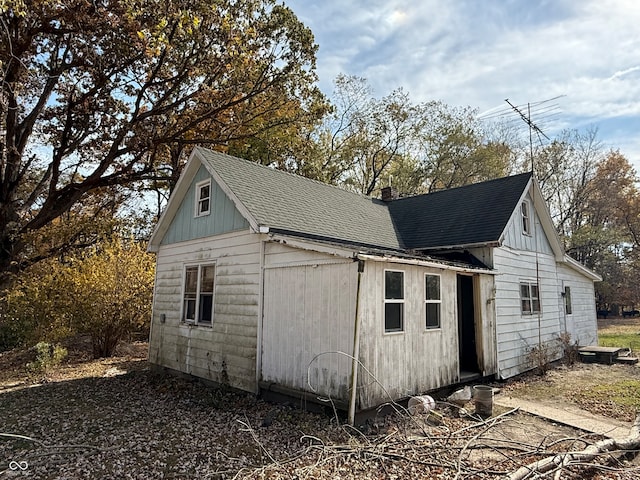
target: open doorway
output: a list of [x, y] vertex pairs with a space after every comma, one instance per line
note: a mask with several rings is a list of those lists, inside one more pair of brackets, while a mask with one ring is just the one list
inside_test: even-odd
[[474, 276], [458, 274], [457, 281], [458, 332], [459, 348], [460, 381], [475, 377], [480, 373], [478, 362], [475, 322], [476, 312], [474, 301], [475, 297], [474, 290]]

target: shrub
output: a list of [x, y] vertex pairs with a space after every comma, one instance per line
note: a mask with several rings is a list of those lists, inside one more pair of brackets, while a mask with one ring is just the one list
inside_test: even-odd
[[40, 342], [35, 345], [36, 355], [36, 359], [26, 365], [27, 369], [30, 373], [45, 373], [52, 367], [60, 364], [66, 357], [68, 353], [66, 349], [59, 345], [55, 345], [45, 342]]
[[138, 242], [113, 239], [101, 243], [78, 254], [70, 255], [62, 259], [51, 259], [38, 263], [23, 273], [13, 287], [4, 294], [0, 314], [0, 348], [5, 350], [19, 346], [32, 345], [37, 342], [56, 342], [77, 334], [88, 334], [91, 338], [95, 358], [111, 356], [120, 341], [135, 332], [148, 334], [154, 277], [154, 258], [146, 252], [144, 246]]

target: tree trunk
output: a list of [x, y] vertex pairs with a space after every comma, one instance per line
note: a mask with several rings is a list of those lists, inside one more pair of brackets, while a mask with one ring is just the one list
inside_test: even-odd
[[537, 461], [520, 468], [509, 476], [509, 480], [523, 480], [531, 476], [537, 476], [555, 470], [561, 469], [573, 463], [584, 463], [592, 460], [603, 453], [614, 451], [636, 450], [640, 448], [640, 415], [638, 415], [635, 420], [629, 435], [626, 439], [608, 439], [600, 441], [579, 452], [567, 453], [560, 454]]

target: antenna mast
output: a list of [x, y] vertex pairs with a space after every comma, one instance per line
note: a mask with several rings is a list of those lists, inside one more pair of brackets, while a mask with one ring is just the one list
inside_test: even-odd
[[531, 168], [532, 175], [534, 172], [534, 167], [533, 144], [533, 132], [536, 132], [541, 143], [540, 134], [548, 140], [550, 140], [548, 136], [531, 120], [531, 110], [530, 103], [527, 103], [527, 116], [516, 106], [511, 103], [508, 98], [504, 100], [521, 118], [529, 127], [530, 154]]

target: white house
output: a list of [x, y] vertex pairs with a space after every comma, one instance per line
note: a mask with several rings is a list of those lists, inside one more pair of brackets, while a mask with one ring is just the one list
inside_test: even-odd
[[557, 346], [560, 335], [566, 332], [581, 345], [592, 344], [597, 339], [594, 284], [599, 277], [564, 254], [536, 182], [529, 173], [416, 197], [374, 199], [203, 148], [195, 148], [150, 241], [149, 250], [158, 253], [149, 358], [155, 365], [258, 394], [267, 391], [308, 398], [329, 397], [352, 415], [386, 402], [485, 376], [507, 378], [532, 368], [528, 352], [540, 343]]

